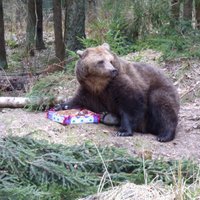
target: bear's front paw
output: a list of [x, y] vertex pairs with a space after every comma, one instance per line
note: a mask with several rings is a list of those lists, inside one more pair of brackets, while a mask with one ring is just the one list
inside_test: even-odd
[[125, 130], [123, 131], [117, 131], [115, 135], [118, 136], [126, 137], [129, 136], [133, 136], [133, 133]]
[[68, 105], [63, 103], [64, 104], [56, 104], [54, 107], [55, 112], [56, 111], [63, 110], [67, 110], [68, 109]]

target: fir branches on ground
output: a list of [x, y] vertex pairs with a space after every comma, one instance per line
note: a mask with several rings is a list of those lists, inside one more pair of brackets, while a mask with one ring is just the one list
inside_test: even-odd
[[97, 147], [91, 143], [87, 143], [83, 145], [67, 147], [67, 146], [55, 144], [49, 144], [44, 141], [37, 141], [27, 137], [22, 138], [18, 137], [8, 137], [0, 140], [0, 199], [35, 199], [63, 199], [61, 198], [73, 199], [96, 192], [99, 186], [102, 188], [108, 187], [128, 180], [137, 184], [147, 183], [153, 180], [161, 180], [167, 184], [173, 184], [174, 178], [181, 174], [181, 175], [188, 183], [192, 183], [197, 178], [198, 166], [190, 161], [175, 161], [149, 160], [145, 160], [141, 158], [135, 158], [131, 157], [121, 149], [110, 147]]

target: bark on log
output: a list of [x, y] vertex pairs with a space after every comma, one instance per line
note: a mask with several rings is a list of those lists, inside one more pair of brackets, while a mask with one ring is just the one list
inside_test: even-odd
[[[47, 103], [51, 100], [47, 97], [45, 98], [35, 97], [37, 98], [20, 97], [0, 97], [0, 108], [22, 108], [29, 104], [39, 105], [43, 104], [44, 106], [44, 102], [48, 102]], [[54, 102], [56, 104], [61, 102], [66, 101], [66, 98], [62, 96], [57, 96], [59, 97], [55, 97]]]
[[0, 108], [21, 108], [25, 106], [26, 105], [31, 102], [29, 98], [21, 97], [0, 97]]

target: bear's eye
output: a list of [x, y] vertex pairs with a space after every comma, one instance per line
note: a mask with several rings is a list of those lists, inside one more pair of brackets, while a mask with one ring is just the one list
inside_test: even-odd
[[100, 65], [104, 63], [104, 62], [105, 61], [101, 60], [99, 61], [98, 62], [99, 66]]

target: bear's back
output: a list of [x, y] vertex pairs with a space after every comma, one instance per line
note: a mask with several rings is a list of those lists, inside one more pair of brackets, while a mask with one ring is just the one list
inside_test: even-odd
[[[133, 73], [138, 75], [138, 78], [144, 82], [150, 87], [152, 88], [159, 87], [163, 87], [161, 86], [168, 87], [173, 87], [173, 84], [171, 80], [165, 75], [164, 74], [159, 68], [152, 66], [148, 64], [143, 63], [133, 62], [129, 70], [132, 71], [133, 71]], [[129, 73], [131, 74], [130, 71]]]

